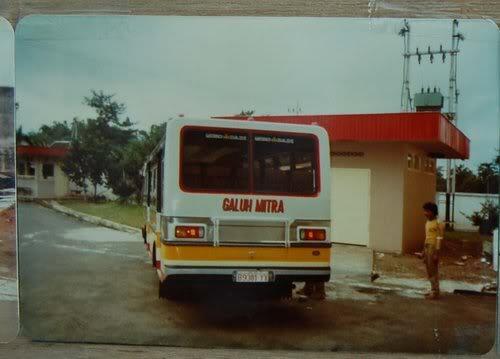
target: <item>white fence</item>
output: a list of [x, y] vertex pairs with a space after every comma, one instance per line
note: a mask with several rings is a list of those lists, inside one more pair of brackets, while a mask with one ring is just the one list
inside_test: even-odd
[[[478, 228], [473, 226], [469, 220], [464, 216], [470, 215], [475, 211], [481, 210], [481, 204], [489, 200], [498, 203], [499, 199], [499, 195], [494, 194], [474, 193], [455, 193], [455, 228], [461, 230], [475, 230]], [[436, 192], [436, 202], [438, 205], [440, 218], [444, 220], [445, 216], [445, 192]]]

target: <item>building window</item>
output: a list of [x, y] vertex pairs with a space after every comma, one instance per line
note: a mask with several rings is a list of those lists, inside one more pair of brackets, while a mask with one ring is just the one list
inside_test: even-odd
[[17, 164], [17, 174], [23, 176], [31, 176], [31, 177], [35, 176], [35, 166], [29, 161], [18, 161]]
[[435, 160], [432, 158], [426, 158], [425, 163], [425, 171], [430, 173], [434, 173], [435, 171]]
[[35, 176], [35, 167], [33, 163], [32, 165], [32, 163], [28, 161], [27, 164], [27, 175], [30, 176]]
[[416, 170], [420, 170], [421, 166], [421, 160], [420, 156], [416, 155], [414, 157], [414, 169]]
[[54, 164], [48, 163], [44, 163], [42, 167], [42, 174], [44, 179], [50, 178], [54, 177]]
[[17, 174], [22, 176], [26, 175], [26, 163], [23, 161], [18, 161], [17, 164]]
[[431, 158], [430, 161], [430, 171], [433, 173], [437, 172], [436, 171], [436, 160], [433, 158]]
[[413, 156], [412, 154], [408, 154], [407, 159], [407, 167], [409, 168], [413, 168]]

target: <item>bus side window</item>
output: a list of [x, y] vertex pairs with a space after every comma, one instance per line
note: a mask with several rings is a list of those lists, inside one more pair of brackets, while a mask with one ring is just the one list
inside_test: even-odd
[[163, 159], [162, 161], [163, 154], [161, 151], [158, 155], [157, 175], [156, 186], [156, 190], [157, 212], [161, 212], [162, 210], [162, 194], [163, 172]]
[[157, 208], [157, 176], [158, 178], [157, 171], [157, 165], [155, 164], [152, 169], [151, 174], [151, 181], [150, 206], [156, 210]]
[[149, 207], [151, 204], [151, 166], [148, 162], [147, 167], [147, 206]]
[[147, 205], [148, 186], [148, 175], [147, 170], [143, 172], [142, 181], [142, 190], [141, 194], [142, 200], [142, 205]]

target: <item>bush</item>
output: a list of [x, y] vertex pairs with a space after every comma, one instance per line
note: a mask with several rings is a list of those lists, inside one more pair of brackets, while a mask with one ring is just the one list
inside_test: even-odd
[[470, 220], [472, 224], [479, 227], [479, 232], [482, 234], [487, 234], [491, 235], [495, 229], [499, 227], [499, 220], [500, 210], [499, 205], [490, 200], [488, 200], [481, 204], [481, 210], [473, 212], [470, 216], [465, 217]]

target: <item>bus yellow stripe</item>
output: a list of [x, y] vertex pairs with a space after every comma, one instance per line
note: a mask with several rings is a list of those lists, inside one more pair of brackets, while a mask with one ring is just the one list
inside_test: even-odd
[[303, 248], [297, 247], [287, 248], [265, 247], [224, 247], [202, 246], [190, 246], [184, 245], [180, 246], [164, 245], [161, 248], [162, 257], [164, 260], [185, 261], [246, 261], [250, 260], [258, 262], [268, 261], [273, 262], [297, 262], [330, 263], [330, 248]]

